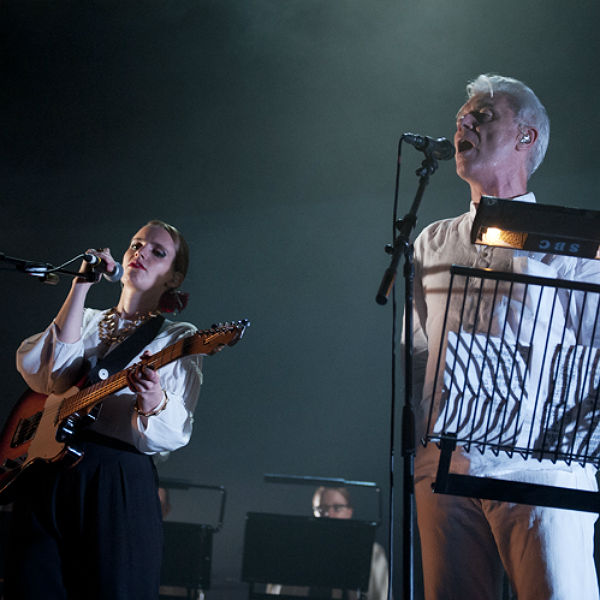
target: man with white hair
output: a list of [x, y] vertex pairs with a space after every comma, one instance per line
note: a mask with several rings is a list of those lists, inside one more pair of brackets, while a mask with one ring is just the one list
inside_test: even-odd
[[[432, 443], [417, 449], [415, 464], [415, 493], [422, 552], [426, 600], [487, 600], [501, 597], [503, 566], [519, 600], [599, 600], [598, 587], [593, 555], [593, 537], [596, 514], [433, 493], [431, 488], [439, 460], [439, 449]], [[467, 86], [468, 99], [458, 112], [454, 139], [457, 174], [470, 186], [471, 198], [470, 211], [456, 218], [436, 222], [425, 228], [415, 241], [414, 366], [415, 396], [418, 400], [418, 425], [423, 435], [432, 395], [450, 277], [449, 268], [453, 264], [511, 272], [518, 253], [510, 249], [473, 245], [470, 240], [470, 231], [477, 206], [482, 195], [535, 203], [535, 196], [527, 190], [529, 177], [543, 160], [549, 141], [549, 121], [544, 107], [530, 88], [515, 79], [493, 75], [481, 75]], [[516, 481], [589, 490], [597, 490], [594, 468], [543, 461], [468, 451], [459, 445], [453, 453], [451, 471], [455, 473], [501, 478]], [[524, 259], [537, 274], [560, 279], [600, 282], [598, 261], [537, 253], [525, 253]]]

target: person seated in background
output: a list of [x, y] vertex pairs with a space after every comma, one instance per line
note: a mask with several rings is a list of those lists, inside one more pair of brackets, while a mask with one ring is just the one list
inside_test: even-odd
[[[315, 517], [320, 518], [351, 519], [354, 511], [349, 490], [344, 487], [329, 487], [321, 486], [314, 491], [312, 502], [312, 510]], [[368, 588], [366, 595], [369, 600], [386, 600], [388, 592], [388, 579], [389, 569], [386, 555], [382, 546], [375, 541], [373, 548]], [[309, 588], [298, 586], [283, 586], [279, 584], [268, 584], [266, 592], [270, 594], [279, 594], [303, 596], [309, 596]], [[357, 596], [356, 591], [333, 589], [331, 596], [336, 599], [345, 598], [349, 600], [356, 600]]]

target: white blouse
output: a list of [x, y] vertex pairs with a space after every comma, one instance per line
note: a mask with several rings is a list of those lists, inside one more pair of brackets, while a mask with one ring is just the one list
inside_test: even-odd
[[[90, 427], [93, 431], [121, 440], [134, 446], [140, 451], [147, 454], [171, 451], [186, 445], [191, 437], [194, 410], [196, 406], [202, 380], [202, 356], [190, 355], [178, 359], [158, 369], [161, 386], [168, 396], [168, 401], [163, 411], [150, 417], [143, 417], [133, 410], [136, 394], [126, 387], [104, 398], [98, 418]], [[100, 342], [98, 325], [106, 311], [85, 308], [80, 339], [73, 343], [64, 343], [58, 339], [58, 330], [54, 322], [44, 331], [23, 341], [17, 351], [17, 368], [31, 389], [42, 394], [64, 394], [77, 383], [86, 360], [96, 361], [106, 354], [106, 346]], [[146, 350], [153, 354], [183, 338], [194, 334], [197, 330], [191, 323], [173, 322], [165, 319], [157, 335], [129, 365], [139, 361], [140, 355]], [[127, 324], [122, 319], [119, 328]]]

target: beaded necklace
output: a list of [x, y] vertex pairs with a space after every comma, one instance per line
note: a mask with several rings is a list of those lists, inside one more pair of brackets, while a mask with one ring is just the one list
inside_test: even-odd
[[110, 345], [121, 342], [138, 327], [145, 322], [154, 317], [160, 315], [160, 311], [157, 310], [134, 314], [132, 319], [125, 319], [131, 322], [123, 326], [117, 333], [120, 314], [115, 306], [107, 311], [98, 324], [99, 335], [101, 342]]

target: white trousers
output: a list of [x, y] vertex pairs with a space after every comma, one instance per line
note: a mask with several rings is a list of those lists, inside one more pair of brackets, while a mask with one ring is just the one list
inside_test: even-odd
[[[599, 600], [598, 585], [593, 554], [594, 524], [598, 514], [561, 509], [541, 507], [432, 493], [432, 478], [425, 478], [415, 485], [418, 524], [421, 542], [425, 596], [426, 600], [491, 600], [501, 597], [502, 567], [506, 570], [518, 600]], [[582, 489], [594, 489], [595, 483], [582, 469], [575, 473], [553, 470], [526, 472], [528, 482]], [[511, 479], [520, 480], [518, 473]]]

